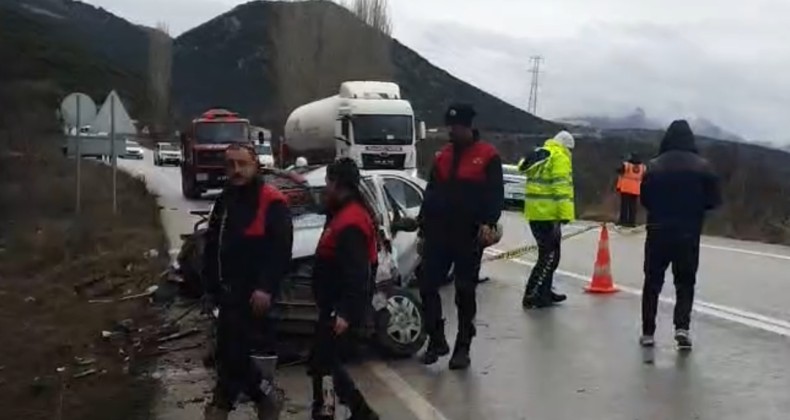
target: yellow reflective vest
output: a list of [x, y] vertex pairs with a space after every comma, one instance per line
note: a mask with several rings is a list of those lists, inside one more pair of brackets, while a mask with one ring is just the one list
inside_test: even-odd
[[526, 187], [525, 212], [526, 219], [532, 221], [575, 221], [574, 189], [571, 153], [566, 147], [551, 138], [545, 142], [542, 148], [550, 153], [549, 157], [526, 168], [525, 173], [527, 177]]

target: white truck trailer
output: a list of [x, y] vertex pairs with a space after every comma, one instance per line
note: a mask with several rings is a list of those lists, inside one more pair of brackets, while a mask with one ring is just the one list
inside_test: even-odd
[[283, 151], [286, 162], [292, 162], [299, 157], [304, 157], [310, 165], [328, 163], [339, 157], [352, 157], [362, 169], [415, 170], [417, 165], [415, 141], [425, 139], [425, 124], [416, 122], [411, 104], [402, 98], [398, 84], [388, 82], [350, 81], [342, 83], [337, 95], [306, 104], [294, 110], [286, 121]]

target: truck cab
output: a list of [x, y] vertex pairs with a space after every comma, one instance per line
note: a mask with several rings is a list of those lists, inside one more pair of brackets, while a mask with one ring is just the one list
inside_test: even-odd
[[350, 157], [364, 170], [414, 170], [416, 166], [416, 141], [426, 138], [424, 124], [415, 120], [413, 108], [409, 101], [402, 99], [399, 86], [395, 83], [366, 81], [343, 82], [337, 95], [319, 100], [302, 106], [293, 111], [286, 122], [284, 148], [287, 161], [291, 162], [300, 157], [306, 158], [311, 165], [328, 163], [339, 157]]
[[223, 188], [225, 181], [224, 156], [225, 149], [233, 143], [251, 142], [250, 135], [250, 121], [240, 117], [236, 113], [223, 109], [211, 109], [194, 119], [186, 130], [181, 133], [181, 143], [183, 159], [181, 168], [182, 190], [184, 197], [190, 199], [199, 199], [203, 193], [210, 189]]

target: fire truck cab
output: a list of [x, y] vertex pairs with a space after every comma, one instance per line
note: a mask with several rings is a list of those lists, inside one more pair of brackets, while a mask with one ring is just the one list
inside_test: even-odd
[[225, 182], [224, 155], [225, 150], [231, 143], [251, 142], [250, 133], [250, 120], [240, 118], [238, 114], [225, 109], [210, 109], [192, 121], [188, 128], [181, 133], [181, 142], [183, 157], [181, 168], [182, 190], [183, 196], [188, 199], [199, 199], [207, 190], [212, 189], [223, 188]]

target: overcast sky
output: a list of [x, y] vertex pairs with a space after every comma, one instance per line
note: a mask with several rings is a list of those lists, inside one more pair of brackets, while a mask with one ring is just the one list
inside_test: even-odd
[[[395, 28], [395, 37], [444, 69], [516, 105], [525, 107], [529, 91], [528, 56], [539, 54], [545, 57], [538, 113], [548, 119], [581, 115], [620, 115], [642, 106], [650, 117], [665, 121], [678, 117], [706, 118], [727, 129], [752, 139], [790, 143], [790, 135], [785, 129], [790, 113], [790, 0], [390, 0]], [[236, 0], [86, 0], [137, 23], [152, 25], [160, 21], [168, 22], [174, 36], [246, 1]]]

